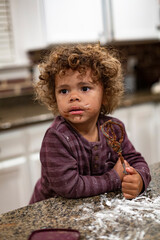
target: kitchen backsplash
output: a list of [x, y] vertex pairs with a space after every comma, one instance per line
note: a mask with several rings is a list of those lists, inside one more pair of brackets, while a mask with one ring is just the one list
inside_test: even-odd
[[2, 69], [1, 67], [0, 72], [0, 98], [10, 97], [15, 96], [19, 96], [29, 94], [33, 92], [32, 81], [32, 66], [21, 66], [17, 67], [9, 66]]
[[[123, 65], [125, 76], [124, 80], [126, 88], [126, 91], [131, 92], [137, 91], [146, 90], [150, 89], [153, 83], [157, 82], [160, 78], [160, 42], [153, 42], [145, 43], [112, 43], [106, 47], [112, 47], [116, 49], [120, 52], [121, 60]], [[9, 78], [4, 80], [0, 78], [0, 98], [21, 95], [32, 94], [33, 92], [32, 84], [35, 70], [37, 65], [41, 60], [44, 54], [48, 53], [49, 49], [42, 49], [28, 52], [28, 56], [30, 60], [31, 64], [30, 72], [28, 77], [23, 77]]]
[[14, 96], [18, 96], [32, 94], [33, 92], [33, 90], [31, 78], [20, 78], [16, 79], [6, 80], [0, 81], [0, 98], [10, 97]]
[[[133, 81], [133, 77], [134, 79], [134, 83], [131, 83], [125, 82], [126, 85], [131, 85], [127, 87], [131, 88], [133, 88], [129, 90], [136, 91], [148, 89], [152, 86], [152, 84], [158, 81], [160, 77], [160, 41], [154, 41], [152, 42], [142, 42], [136, 43], [138, 42], [122, 43], [113, 43], [108, 45], [107, 47], [112, 48], [118, 50], [120, 56], [124, 71], [125, 80], [131, 81], [131, 77]], [[33, 64], [38, 64], [42, 59], [44, 54], [48, 54], [46, 53], [51, 49], [47, 48], [49, 49], [44, 49], [40, 51], [32, 51], [28, 53], [30, 60]], [[133, 85], [132, 87], [131, 84]]]
[[[160, 77], [160, 42], [156, 42], [154, 43], [148, 43], [142, 44], [144, 43], [135, 44], [131, 44], [120, 46], [116, 46], [120, 53], [124, 58], [124, 68], [128, 70], [126, 72], [126, 76], [131, 73], [128, 71], [132, 71], [132, 75], [133, 73], [135, 78], [136, 84], [136, 90], [150, 89], [153, 83], [159, 81]], [[127, 63], [130, 59], [132, 64], [133, 63], [134, 64], [127, 69], [127, 64]], [[133, 67], [135, 69], [130, 69]]]

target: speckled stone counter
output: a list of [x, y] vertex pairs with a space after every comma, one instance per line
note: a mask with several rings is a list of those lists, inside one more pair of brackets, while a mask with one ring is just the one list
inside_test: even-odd
[[53, 119], [53, 115], [46, 107], [41, 105], [36, 101], [34, 101], [33, 96], [34, 95], [30, 95], [28, 96], [23, 96], [15, 98], [1, 99], [0, 100], [0, 131], [5, 131], [20, 127], [21, 127], [34, 124], [52, 120]]
[[[49, 111], [48, 111], [46, 107], [41, 105], [33, 100], [33, 95], [28, 95], [30, 96], [23, 96], [15, 98], [1, 99], [0, 100], [0, 131], [6, 131], [15, 128], [29, 125], [37, 123], [40, 123], [53, 120], [53, 114]], [[132, 106], [138, 104], [142, 104], [150, 102], [155, 103], [160, 103], [160, 94], [158, 94], [154, 95], [149, 92], [140, 92], [133, 94], [125, 95], [120, 106], [121, 107], [127, 107]]]
[[156, 240], [160, 239], [160, 163], [158, 163], [150, 166], [152, 178], [152, 181], [148, 189], [147, 193], [133, 200], [125, 200], [120, 192], [118, 193], [111, 193], [93, 197], [74, 200], [61, 198], [53, 198], [6, 213], [0, 216], [0, 240], [27, 240], [32, 231], [34, 230], [46, 228], [63, 228], [67, 229], [69, 228], [79, 230], [80, 234], [82, 240], [88, 239], [91, 240], [97, 239], [124, 240], [138, 240], [143, 239], [152, 240], [152, 239]]

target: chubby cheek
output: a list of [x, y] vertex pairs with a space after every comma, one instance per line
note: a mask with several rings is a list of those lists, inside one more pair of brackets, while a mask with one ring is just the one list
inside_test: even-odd
[[65, 111], [65, 107], [63, 103], [59, 103], [57, 104], [60, 115], [61, 113], [62, 115]]
[[62, 117], [68, 117], [68, 113], [66, 103], [65, 105], [65, 101], [61, 102], [60, 104], [60, 101], [57, 105], [59, 113]]
[[92, 111], [97, 111], [101, 109], [102, 100], [100, 99], [94, 99], [94, 101], [92, 101], [91, 106], [90, 104]]
[[64, 103], [62, 100], [61, 102], [61, 98], [60, 100], [57, 96], [56, 98], [57, 106], [60, 113], [61, 113], [62, 110], [63, 112], [64, 105], [63, 107]]

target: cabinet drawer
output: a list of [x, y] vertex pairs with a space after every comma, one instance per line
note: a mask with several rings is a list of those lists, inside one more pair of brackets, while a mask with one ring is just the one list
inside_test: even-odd
[[24, 145], [25, 137], [23, 133], [23, 130], [12, 130], [12, 131], [1, 133], [0, 140], [0, 160], [4, 160], [11, 157], [22, 155], [25, 153], [25, 143]]
[[22, 156], [23, 157], [19, 157], [10, 159], [0, 162], [0, 214], [3, 213], [22, 207], [28, 204], [31, 195], [30, 186], [30, 182], [26, 158]]
[[37, 153], [32, 153], [30, 156], [30, 163], [29, 161], [30, 169], [31, 176], [32, 192], [38, 179], [40, 178], [41, 174], [41, 164], [40, 159], [39, 152]]
[[27, 130], [28, 140], [28, 144], [29, 152], [33, 153], [34, 152], [39, 152], [39, 151], [41, 147], [42, 141], [45, 133], [49, 126], [50, 126], [51, 122], [46, 122], [48, 123], [41, 124], [35, 125], [37, 126], [29, 127]]

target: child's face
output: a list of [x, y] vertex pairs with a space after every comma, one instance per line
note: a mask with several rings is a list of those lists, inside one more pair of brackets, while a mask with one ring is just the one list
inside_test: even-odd
[[74, 125], [83, 123], [86, 128], [88, 123], [92, 122], [96, 123], [99, 115], [103, 99], [103, 89], [102, 85], [98, 82], [94, 83], [90, 75], [91, 71], [87, 69], [86, 75], [82, 76], [78, 71], [73, 71], [71, 69], [67, 70], [65, 75], [61, 77], [57, 74], [55, 81], [55, 91], [58, 108], [60, 115], [70, 122]]

